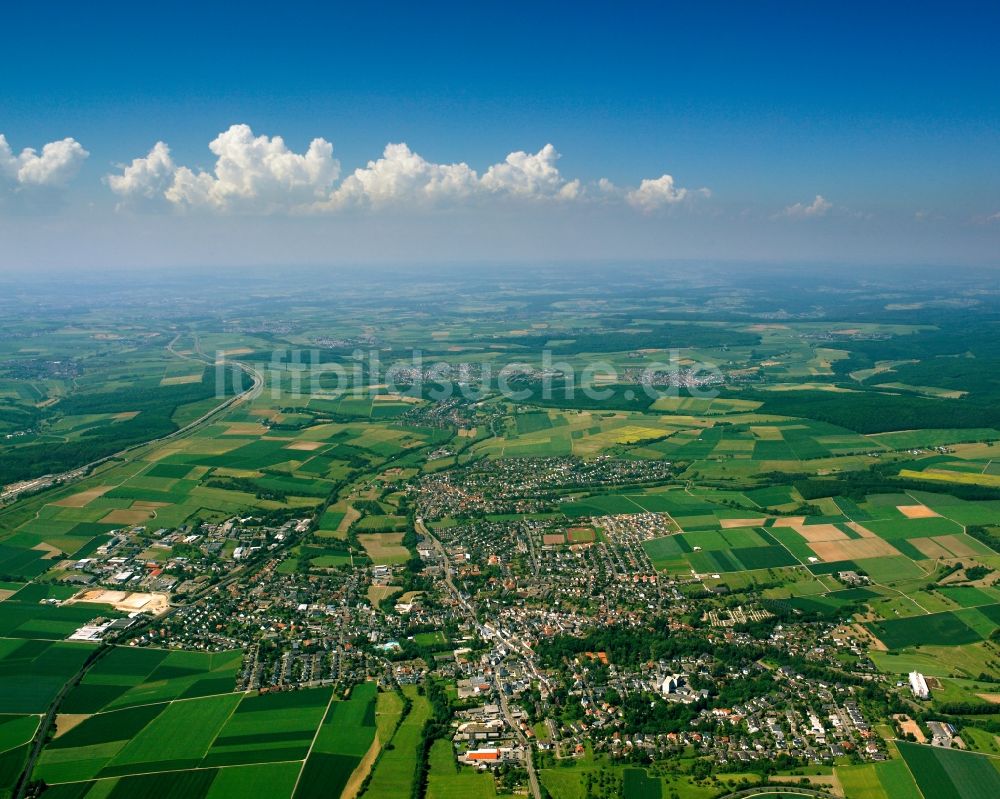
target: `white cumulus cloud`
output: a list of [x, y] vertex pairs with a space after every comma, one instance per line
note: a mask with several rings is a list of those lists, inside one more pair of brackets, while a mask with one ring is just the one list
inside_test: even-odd
[[576, 199], [582, 191], [580, 180], [565, 180], [555, 165], [559, 155], [550, 143], [534, 155], [520, 151], [509, 154], [504, 162], [490, 166], [482, 176], [466, 163], [440, 164], [428, 161], [413, 151], [404, 143], [387, 145], [381, 158], [357, 169], [342, 182], [329, 201], [316, 210], [357, 206], [382, 207], [395, 204], [421, 206], [444, 205], [502, 196], [526, 200], [560, 199], [569, 200]]
[[786, 217], [804, 219], [822, 217], [833, 207], [833, 204], [825, 199], [822, 195], [817, 194], [812, 202], [807, 205], [800, 202], [794, 204], [786, 207], [781, 215]]
[[146, 157], [136, 159], [118, 175], [108, 176], [108, 183], [112, 190], [126, 200], [162, 197], [177, 207], [206, 208], [218, 211], [268, 212], [306, 207], [327, 197], [340, 172], [339, 162], [334, 158], [332, 144], [321, 138], [314, 139], [302, 155], [289, 149], [281, 137], [255, 136], [248, 125], [234, 125], [210, 142], [209, 149], [217, 157], [212, 171], [195, 171], [185, 166], [175, 166], [166, 143], [158, 142]]
[[338, 184], [340, 165], [328, 140], [315, 138], [304, 154], [291, 151], [280, 136], [255, 136], [248, 125], [234, 125], [211, 141], [209, 148], [217, 158], [210, 172], [175, 164], [167, 145], [159, 141], [147, 155], [122, 166], [120, 173], [106, 176], [108, 187], [126, 203], [156, 200], [177, 208], [208, 209], [220, 212], [283, 213], [324, 213], [353, 208], [427, 208], [482, 203], [498, 199], [523, 202], [578, 202], [601, 196], [606, 201], [624, 202], [645, 212], [698, 195], [708, 195], [707, 189], [689, 190], [675, 185], [671, 175], [645, 181], [635, 190], [618, 189], [605, 179], [596, 182], [597, 194], [588, 194], [580, 180], [565, 177], [556, 165], [560, 155], [551, 143], [536, 152], [515, 151], [480, 173], [466, 163], [437, 163], [427, 160], [404, 143], [388, 143], [380, 157], [351, 172]]
[[89, 154], [74, 138], [67, 138], [45, 144], [40, 153], [32, 148], [24, 148], [20, 154], [15, 155], [3, 134], [0, 134], [0, 175], [8, 181], [18, 187], [38, 186], [59, 187], [66, 185], [77, 173], [80, 167]]
[[324, 208], [368, 205], [377, 207], [400, 203], [424, 205], [466, 199], [474, 194], [480, 188], [477, 173], [465, 163], [437, 164], [426, 160], [403, 143], [386, 145], [382, 158], [368, 162], [366, 167], [357, 169], [344, 180]]
[[493, 193], [525, 198], [543, 198], [574, 199], [581, 195], [581, 185], [579, 180], [568, 181], [564, 179], [556, 166], [556, 162], [560, 156], [552, 144], [546, 144], [538, 153], [532, 154], [521, 151], [509, 153], [504, 162], [489, 167], [480, 181], [482, 188]]
[[281, 137], [254, 136], [248, 125], [233, 125], [209, 144], [210, 150], [218, 157], [213, 173], [201, 172], [196, 173], [186, 167], [177, 170], [173, 184], [166, 192], [167, 199], [180, 205], [209, 206], [220, 210], [241, 209], [255, 210], [262, 206], [266, 209], [310, 204], [326, 196], [340, 172], [339, 162], [333, 158], [333, 144], [321, 138], [314, 138], [305, 154], [297, 154], [288, 149]]
[[695, 196], [709, 196], [708, 189], [689, 190], [683, 187], [676, 186], [673, 176], [665, 174], [658, 178], [642, 180], [638, 188], [626, 192], [625, 199], [631, 206], [641, 211], [649, 213], [664, 207], [675, 205]]
[[123, 167], [122, 175], [109, 175], [106, 181], [113, 192], [126, 199], [143, 198], [149, 200], [163, 197], [164, 193], [174, 181], [175, 166], [171, 157], [169, 147], [162, 141], [156, 143], [147, 156], [134, 159], [130, 165]]

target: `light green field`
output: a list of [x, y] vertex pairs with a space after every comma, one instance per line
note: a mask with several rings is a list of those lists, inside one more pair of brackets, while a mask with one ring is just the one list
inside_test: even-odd
[[874, 650], [870, 651], [869, 655], [880, 671], [890, 674], [904, 675], [915, 670], [933, 676], [945, 677], [952, 676], [968, 678], [974, 678], [990, 669], [989, 664], [994, 657], [991, 652], [987, 651], [982, 643], [977, 643], [960, 646], [942, 646], [922, 645], [919, 651], [908, 650], [894, 654]]
[[240, 694], [172, 702], [163, 713], [131, 740], [108, 765], [113, 766], [134, 766], [136, 771], [142, 771], [141, 765], [175, 760], [194, 759], [201, 760], [242, 699]]
[[430, 713], [430, 706], [425, 696], [419, 695], [413, 686], [406, 686], [404, 690], [412, 703], [411, 710], [403, 720], [391, 739], [392, 748], [383, 750], [372, 773], [368, 789], [365, 795], [377, 799], [395, 799], [401, 796], [407, 796], [412, 790], [416, 772], [416, 764], [413, 754], [417, 749], [423, 725]]
[[836, 768], [836, 775], [842, 786], [846, 799], [922, 799], [922, 795], [919, 791], [904, 761], [897, 759], [880, 763], [857, 766], [842, 766]]
[[290, 797], [301, 768], [301, 763], [274, 763], [233, 767], [220, 769], [213, 781], [205, 799], [241, 799], [255, 795], [271, 797]]

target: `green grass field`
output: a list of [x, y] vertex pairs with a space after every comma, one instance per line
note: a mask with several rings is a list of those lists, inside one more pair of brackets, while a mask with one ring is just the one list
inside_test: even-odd
[[301, 768], [300, 763], [273, 763], [220, 769], [212, 782], [204, 799], [243, 799], [248, 796], [257, 795], [272, 797], [290, 797]]
[[623, 783], [623, 799], [662, 799], [663, 785], [660, 779], [649, 777], [644, 769], [636, 768], [627, 768], [622, 771]]
[[880, 763], [855, 766], [842, 766], [836, 768], [836, 773], [847, 799], [923, 799], [904, 760], [891, 760]]
[[204, 765], [219, 766], [304, 759], [330, 699], [330, 690], [321, 688], [290, 692], [272, 693], [244, 698], [214, 740], [204, 759]]
[[48, 604], [39, 604], [38, 600], [22, 602], [11, 598], [0, 603], [0, 636], [12, 638], [61, 640], [99, 615], [114, 617], [120, 615], [108, 607], [90, 605], [69, 605], [59, 606]]
[[171, 702], [166, 709], [129, 741], [121, 751], [102, 769], [102, 774], [111, 775], [125, 773], [163, 771], [189, 767], [198, 764], [207, 753], [214, 740], [239, 705], [242, 697], [236, 694]]
[[[242, 773], [222, 779], [213, 791], [234, 791], [255, 773], [283, 787], [288, 796], [331, 699], [330, 689], [312, 689], [259, 695], [231, 694], [139, 706], [95, 714], [54, 739], [43, 751], [35, 774], [48, 782], [81, 784], [97, 778], [102, 786], [134, 785], [135, 774], [174, 773], [176, 778], [194, 768], [209, 774]], [[244, 773], [242, 769], [271, 763], [275, 768]]]
[[1000, 795], [1000, 760], [982, 755], [903, 742], [899, 742], [899, 749], [924, 796], [936, 799], [994, 799]]
[[234, 688], [236, 674], [243, 656], [240, 651], [209, 653], [116, 647], [92, 668], [81, 683], [68, 695], [62, 709], [68, 713], [93, 713], [101, 710], [231, 692]]
[[3, 675], [0, 681], [0, 713], [35, 713], [44, 712], [53, 698], [67, 680], [79, 669], [94, 650], [93, 645], [76, 643], [36, 640], [0, 639], [0, 667]]
[[466, 767], [460, 771], [453, 754], [451, 742], [447, 740], [436, 740], [432, 747], [429, 758], [429, 769], [426, 799], [493, 799], [496, 795], [493, 779], [489, 774], [480, 773]]
[[43, 751], [35, 773], [50, 783], [71, 782], [95, 778], [163, 771], [182, 771], [199, 765], [217, 735], [242, 699], [241, 694], [148, 705], [95, 715], [56, 739]]
[[38, 727], [39, 718], [34, 715], [2, 714], [0, 718], [0, 753], [22, 746], [30, 741]]
[[935, 614], [888, 620], [867, 624], [868, 628], [892, 651], [918, 645], [931, 643], [944, 646], [956, 646], [978, 642], [983, 637], [953, 612], [944, 612]]

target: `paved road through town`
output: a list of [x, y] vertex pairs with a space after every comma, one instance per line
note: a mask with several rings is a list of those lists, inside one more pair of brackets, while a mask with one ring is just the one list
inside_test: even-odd
[[[451, 562], [443, 545], [430, 531], [421, 519], [416, 519], [415, 526], [417, 533], [430, 541], [441, 557], [444, 571], [444, 580], [449, 590], [460, 606], [466, 611], [471, 621], [485, 638], [492, 638], [503, 644], [509, 652], [517, 653], [526, 659], [530, 669], [537, 674], [530, 656], [530, 650], [518, 642], [514, 642], [492, 626], [480, 624], [473, 608], [454, 583]], [[518, 725], [511, 712], [497, 674], [494, 673], [494, 682], [499, 697], [500, 707], [507, 722], [525, 748], [525, 764], [528, 775], [530, 789], [534, 799], [541, 799], [541, 791], [533, 761], [533, 747]]]

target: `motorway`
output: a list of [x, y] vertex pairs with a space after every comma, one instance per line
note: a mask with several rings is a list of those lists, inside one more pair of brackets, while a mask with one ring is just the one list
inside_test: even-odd
[[[241, 402], [255, 399], [263, 389], [264, 381], [263, 376], [254, 366], [238, 361], [229, 361], [251, 377], [252, 385], [246, 390], [229, 398], [197, 419], [171, 433], [161, 437], [127, 447], [119, 451], [63, 473], [43, 476], [32, 480], [7, 486], [0, 494], [0, 506], [7, 505], [15, 501], [23, 494], [44, 489], [55, 484], [66, 485], [88, 476], [93, 469], [102, 464], [121, 457], [130, 452], [150, 445], [164, 442], [178, 438], [190, 433], [222, 412]], [[167, 348], [172, 352], [173, 341]]]

